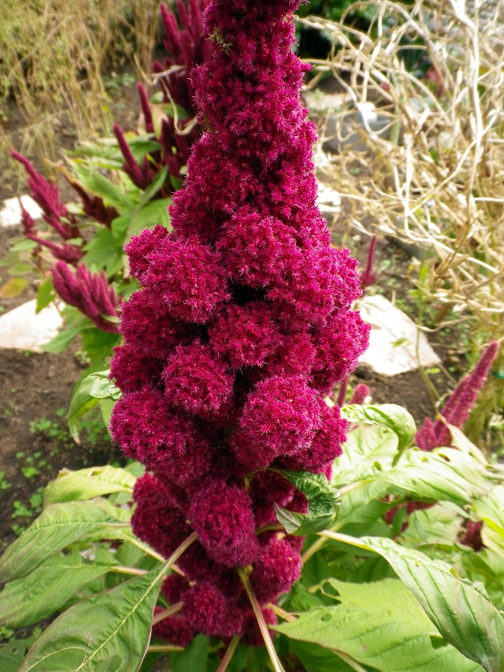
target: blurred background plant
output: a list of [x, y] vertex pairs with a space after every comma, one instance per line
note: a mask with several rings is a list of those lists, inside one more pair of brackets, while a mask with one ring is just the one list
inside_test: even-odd
[[150, 99], [143, 83], [137, 84], [141, 110], [137, 131], [125, 133], [118, 124], [113, 124], [114, 136], [82, 141], [73, 152], [65, 152], [65, 166], [54, 163], [80, 198], [80, 204], [64, 204], [57, 186], [35, 170], [28, 159], [14, 151], [11, 155], [25, 168], [31, 195], [43, 212], [43, 219], [36, 222], [20, 202], [25, 240], [11, 248], [11, 254], [25, 254], [27, 272], [36, 268], [45, 278], [38, 291], [37, 310], [41, 310], [55, 299], [64, 300], [67, 328], [45, 347], [48, 352], [58, 353], [65, 349], [78, 334], [82, 335], [83, 347], [93, 365], [100, 367], [118, 341], [119, 304], [137, 288], [137, 283], [130, 277], [123, 249], [133, 235], [159, 224], [169, 228], [168, 207], [172, 193], [183, 184], [184, 171], [191, 145], [199, 136], [192, 100], [192, 91], [189, 79], [192, 68], [204, 60], [210, 46], [203, 32], [202, 15], [207, 0], [190, 0], [187, 7], [180, 1], [177, 7], [178, 18], [162, 3], [161, 14], [165, 36], [163, 42], [167, 54], [162, 63], [154, 60], [152, 69], [158, 90]]
[[[317, 73], [307, 88], [314, 88], [321, 77], [331, 75], [337, 93], [326, 105], [318, 104], [322, 138], [316, 160], [320, 178], [340, 192], [343, 217], [334, 224], [344, 229], [343, 244], [352, 232], [393, 237], [414, 256], [409, 274], [414, 283], [421, 329], [441, 333], [457, 325], [468, 326], [469, 342], [458, 344], [458, 352], [474, 363], [486, 343], [504, 340], [504, 260], [502, 242], [504, 238], [504, 152], [503, 127], [504, 75], [502, 69], [503, 3], [487, 1], [476, 11], [469, 3], [416, 1], [410, 6], [383, 0], [373, 4], [374, 12], [365, 28], [349, 21], [358, 11], [369, 10], [370, 2], [357, 2], [347, 6], [338, 21], [316, 16], [298, 18], [300, 24], [331, 37], [332, 45], [329, 59], [308, 58]], [[486, 387], [465, 428], [473, 440], [483, 436], [488, 448], [503, 441], [504, 355], [502, 348]]]
[[37, 156], [55, 159], [54, 128], [64, 115], [68, 115], [78, 140], [82, 140], [110, 133], [111, 119], [104, 75], [107, 70], [133, 63], [139, 75], [142, 71], [149, 76], [153, 49], [159, 38], [158, 0], [37, 0], [33, 2], [6, 0], [2, 4], [2, 20], [0, 24], [0, 106], [9, 97], [14, 100], [25, 124], [21, 152], [27, 152], [33, 149]]

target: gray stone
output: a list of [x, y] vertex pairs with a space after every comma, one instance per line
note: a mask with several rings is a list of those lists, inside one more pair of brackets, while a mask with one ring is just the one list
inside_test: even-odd
[[[0, 210], [0, 226], [4, 227], [15, 226], [20, 224], [22, 220], [22, 211], [17, 196], [4, 201], [3, 205], [3, 209]], [[24, 209], [31, 215], [34, 220], [41, 218], [43, 213], [37, 203], [28, 195], [21, 195], [21, 199]]]
[[429, 367], [436, 366], [441, 361], [430, 345], [425, 335], [407, 315], [396, 307], [387, 299], [380, 295], [366, 297], [357, 303], [363, 320], [371, 324], [370, 345], [359, 361], [370, 366], [377, 374], [385, 376], [392, 376], [418, 369], [419, 365], [416, 346], [418, 341], [418, 349], [420, 361], [423, 367]]
[[0, 348], [27, 350], [37, 352], [41, 352], [41, 346], [47, 343], [58, 334], [63, 325], [63, 319], [56, 306], [52, 303], [36, 315], [36, 300], [34, 299], [0, 316]]

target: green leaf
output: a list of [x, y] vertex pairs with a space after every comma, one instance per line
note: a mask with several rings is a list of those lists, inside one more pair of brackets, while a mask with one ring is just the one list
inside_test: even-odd
[[153, 228], [156, 224], [160, 224], [166, 228], [170, 229], [170, 217], [168, 211], [168, 207], [171, 201], [168, 197], [151, 201], [145, 205], [134, 214], [131, 220], [126, 237], [126, 243], [134, 235], [136, 235], [146, 228]]
[[27, 651], [34, 641], [36, 636], [34, 636], [23, 640], [16, 640], [0, 647], [0, 670], [3, 672], [17, 672], [20, 665]]
[[38, 313], [50, 303], [56, 297], [56, 293], [53, 285], [52, 278], [48, 278], [42, 283], [39, 288], [37, 293], [36, 304], [36, 313]]
[[88, 502], [69, 502], [49, 506], [19, 538], [8, 548], [0, 559], [0, 583], [22, 578], [53, 556], [71, 544], [83, 538], [88, 541], [104, 538], [122, 538], [121, 532], [129, 528], [129, 524], [118, 521], [117, 517], [100, 508], [100, 503]]
[[19, 262], [8, 268], [7, 272], [11, 275], [16, 276], [22, 276], [33, 272], [33, 268], [30, 264], [23, 262]]
[[451, 445], [456, 448], [469, 455], [482, 464], [487, 466], [488, 461], [482, 451], [470, 441], [458, 427], [448, 424], [448, 425], [452, 439]]
[[24, 251], [29, 251], [34, 249], [38, 246], [37, 242], [30, 239], [24, 239], [19, 242], [11, 247], [9, 251], [10, 253], [14, 253]]
[[289, 642], [289, 648], [299, 660], [302, 664], [306, 672], [352, 672], [353, 668], [343, 661], [332, 651], [312, 643], [305, 642], [292, 639]]
[[479, 517], [484, 523], [481, 534], [485, 545], [497, 553], [504, 558], [504, 486], [500, 485], [495, 487], [490, 494], [474, 502], [474, 507]]
[[357, 483], [355, 488], [347, 490], [344, 487], [341, 492], [342, 496], [341, 505], [337, 519], [339, 529], [344, 525], [353, 524], [367, 525], [371, 524], [382, 516], [390, 506], [384, 502], [378, 501], [387, 495], [390, 488], [388, 484], [383, 482], [370, 482], [362, 481]]
[[112, 399], [101, 399], [99, 403], [102, 417], [103, 421], [108, 429], [109, 428], [112, 412], [114, 407], [117, 402]]
[[[125, 137], [131, 149], [133, 156], [139, 165], [141, 166], [143, 163], [144, 156], [149, 155], [162, 150], [162, 146], [159, 142], [149, 139], [149, 135], [145, 134], [140, 136], [127, 134], [126, 132]], [[151, 137], [154, 137], [153, 133]]]
[[110, 379], [110, 370], [106, 370], [92, 373], [88, 376], [93, 382], [90, 391], [91, 396], [98, 399], [104, 399], [109, 398], [117, 401], [121, 396], [121, 391]]
[[346, 442], [342, 446], [343, 454], [334, 461], [334, 474], [332, 478], [333, 484], [341, 485], [361, 480], [380, 471], [392, 468], [393, 461], [397, 454], [398, 439], [395, 433], [383, 426], [377, 425], [373, 426], [365, 425], [359, 425], [348, 433]]
[[108, 465], [101, 467], [93, 467], [73, 472], [63, 470], [55, 480], [50, 482], [43, 493], [43, 502], [44, 508], [52, 504], [73, 501], [81, 501], [120, 491], [132, 492], [137, 479], [129, 471]]
[[140, 207], [143, 206], [151, 200], [163, 186], [166, 180], [166, 177], [168, 173], [168, 167], [166, 164], [157, 175], [142, 195], [140, 201]]
[[469, 504], [474, 497], [480, 497], [489, 491], [493, 486], [490, 468], [480, 464], [470, 456], [458, 450], [449, 448], [441, 448], [431, 452], [425, 452], [418, 449], [411, 449], [403, 452], [394, 468], [375, 474], [374, 480], [387, 482], [394, 488], [428, 499], [450, 501], [460, 505]]
[[0, 624], [14, 628], [18, 628], [33, 624], [49, 617], [58, 610], [85, 584], [89, 581], [108, 572], [114, 562], [111, 556], [109, 564], [101, 564], [86, 562], [76, 550], [72, 554], [66, 555], [58, 554], [45, 562], [27, 576], [23, 578], [8, 583], [0, 595]]
[[162, 652], [148, 652], [144, 658], [141, 666], [137, 672], [150, 672], [155, 669], [154, 665], [157, 660], [165, 654]]
[[[115, 588], [83, 600], [66, 611], [44, 631], [29, 651], [18, 672], [93, 672], [112, 669], [116, 672], [137, 672], [145, 655], [150, 639], [152, 617], [165, 567], [162, 571], [158, 568], [142, 576], [121, 584]], [[116, 666], [109, 666], [113, 658]]]
[[208, 656], [209, 638], [203, 634], [199, 634], [179, 656], [172, 672], [205, 672], [207, 663]]
[[131, 216], [132, 215], [128, 214], [123, 216], [115, 218], [111, 224], [111, 229], [114, 241], [117, 245], [124, 246], [125, 242], [126, 235], [129, 224], [131, 220]]
[[125, 215], [129, 213], [134, 209], [135, 205], [131, 198], [112, 182], [98, 171], [93, 171], [88, 178], [88, 187], [94, 194], [103, 198], [105, 204], [115, 206], [121, 215]]
[[402, 547], [390, 539], [365, 537], [359, 539], [336, 533], [327, 533], [327, 537], [344, 542], [362, 549], [374, 551], [386, 559], [409, 590], [413, 593], [428, 616], [445, 640], [471, 660], [479, 664], [488, 672], [502, 672], [504, 657], [504, 620], [499, 612], [490, 601], [482, 583], [473, 584], [467, 580], [459, 578], [455, 569], [443, 561], [431, 559], [418, 551]]
[[[80, 424], [80, 420], [84, 413], [90, 409], [98, 403], [100, 397], [94, 396], [92, 392], [96, 379], [92, 373], [77, 383], [74, 389], [68, 413], [68, 423], [70, 432], [76, 443], [80, 443], [79, 434]], [[101, 375], [105, 372], [97, 372]]]
[[341, 414], [349, 421], [355, 423], [370, 423], [376, 425], [382, 425], [391, 429], [398, 436], [398, 450], [402, 451], [413, 443], [416, 432], [416, 428], [414, 420], [410, 413], [403, 408], [394, 404], [383, 404], [381, 405], [352, 405], [346, 406], [341, 409]]
[[121, 240], [117, 241], [114, 237], [112, 231], [104, 227], [97, 232], [85, 246], [85, 254], [81, 261], [86, 267], [90, 268], [94, 266], [98, 269], [105, 269], [108, 278], [112, 276], [122, 267], [122, 256], [123, 252]]
[[119, 344], [121, 337], [117, 334], [106, 332], [94, 327], [84, 330], [82, 335], [83, 347], [89, 355], [93, 363], [103, 362], [107, 357], [111, 356], [113, 347]]
[[24, 278], [10, 278], [0, 289], [0, 298], [12, 298], [16, 296], [22, 292], [26, 287], [28, 285], [28, 281]]
[[[452, 646], [446, 645], [409, 590], [398, 579], [386, 579], [372, 584], [352, 584], [330, 579], [325, 583], [331, 590], [330, 595], [335, 595], [340, 606], [316, 608], [304, 613], [294, 622], [275, 626], [275, 629], [291, 638], [316, 643], [361, 663], [385, 672], [444, 672], [450, 670], [461, 672], [482, 672], [482, 668], [467, 659]], [[434, 648], [433, 640], [442, 645]]]
[[[438, 543], [447, 545], [456, 542], [463, 518], [457, 512], [438, 504], [431, 508], [424, 510], [417, 510], [408, 517], [408, 526], [403, 536], [405, 544], [409, 546], [412, 545], [418, 546], [422, 544], [434, 544]], [[405, 511], [405, 509], [401, 509], [398, 511]], [[400, 528], [397, 534], [400, 535]]]
[[333, 488], [327, 478], [322, 474], [313, 474], [309, 472], [293, 472], [275, 468], [271, 470], [278, 472], [297, 489], [304, 494], [308, 501], [308, 514], [303, 514], [292, 512], [275, 504], [275, 509], [278, 521], [283, 525], [288, 533], [298, 536], [303, 536], [309, 533], [317, 532], [332, 526], [335, 522], [340, 504], [341, 498], [337, 490]]
[[62, 352], [66, 349], [79, 333], [83, 331], [90, 322], [87, 321], [76, 327], [65, 330], [61, 332], [48, 343], [41, 346], [41, 348], [44, 352], [48, 352], [54, 354], [58, 354]]

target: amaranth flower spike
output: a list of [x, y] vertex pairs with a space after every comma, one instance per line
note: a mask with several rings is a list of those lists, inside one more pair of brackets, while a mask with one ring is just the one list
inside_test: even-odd
[[224, 637], [242, 633], [244, 643], [259, 643], [255, 618], [235, 569], [246, 566], [267, 623], [274, 623], [274, 614], [265, 606], [289, 589], [300, 573], [300, 538], [261, 529], [275, 521], [274, 503], [299, 512], [306, 511], [306, 500], [283, 477], [265, 470], [272, 466], [328, 474], [346, 434], [338, 406], [330, 409], [323, 397], [356, 366], [357, 360], [367, 345], [369, 328], [350, 307], [361, 292], [355, 259], [331, 246], [329, 233], [315, 203], [317, 188], [311, 157], [315, 130], [300, 102], [299, 91], [306, 68], [290, 49], [294, 38], [292, 15], [300, 0], [212, 0], [205, 13], [206, 31], [211, 36], [209, 61], [194, 71], [192, 79], [200, 123], [207, 129], [190, 156], [186, 186], [175, 195], [171, 209], [173, 234], [158, 227], [133, 239], [128, 246], [131, 271], [143, 287], [123, 305], [121, 330], [126, 342], [116, 350], [112, 371], [124, 394], [114, 409], [111, 426], [113, 436], [127, 456], [141, 461], [151, 473], [138, 480], [135, 490], [134, 532], [166, 556], [195, 529], [200, 537], [177, 562], [186, 578], [167, 581], [165, 594], [185, 605], [175, 618], [155, 632], [175, 644], [187, 643], [189, 632]]

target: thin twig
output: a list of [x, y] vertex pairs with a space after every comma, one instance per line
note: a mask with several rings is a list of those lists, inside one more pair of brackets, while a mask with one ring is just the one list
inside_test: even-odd
[[141, 576], [147, 573], [148, 571], [135, 568], [118, 565], [114, 566], [111, 566], [110, 571], [126, 574], [130, 575]]
[[241, 636], [239, 635], [234, 635], [222, 660], [216, 672], [225, 672], [230, 662], [239, 643]]
[[278, 658], [266, 623], [260, 606], [247, 576], [243, 569], [239, 568], [237, 571], [246, 591], [252, 606], [254, 613], [272, 664], [275, 672], [285, 672]]
[[165, 645], [153, 645], [148, 647], [148, 652], [151, 653], [157, 652], [162, 653], [180, 652], [184, 651], [184, 648], [179, 646]]
[[165, 619], [175, 614], [181, 610], [183, 606], [183, 602], [178, 602], [172, 606], [167, 608], [160, 612], [153, 618], [152, 623], [153, 626]]
[[292, 622], [296, 621], [296, 617], [292, 614], [283, 610], [279, 606], [272, 603], [268, 603], [267, 607], [272, 610], [275, 614], [284, 620], [288, 622]]

